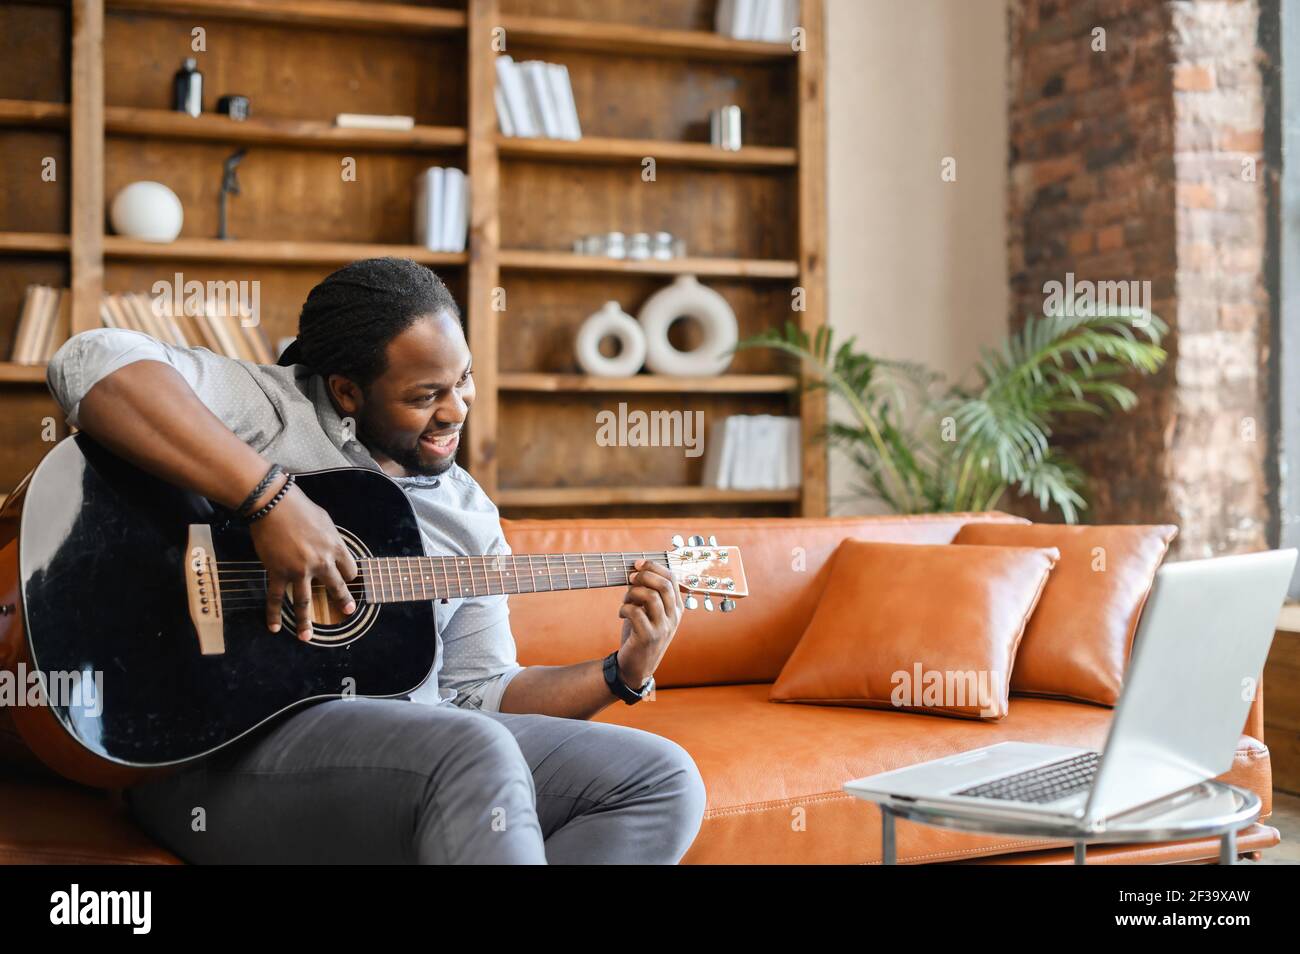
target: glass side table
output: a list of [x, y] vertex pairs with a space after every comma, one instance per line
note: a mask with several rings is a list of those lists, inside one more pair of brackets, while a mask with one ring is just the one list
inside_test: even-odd
[[1220, 840], [1219, 864], [1237, 863], [1236, 832], [1257, 820], [1261, 810], [1261, 799], [1251, 791], [1217, 781], [1205, 781], [1162, 800], [1111, 818], [1101, 830], [1089, 830], [1071, 822], [1051, 820], [1026, 820], [995, 817], [975, 809], [965, 810], [955, 806], [927, 807], [879, 804], [882, 816], [882, 864], [896, 865], [895, 818], [901, 818], [932, 826], [979, 833], [1016, 835], [1074, 842], [1074, 864], [1086, 864], [1087, 843], [1151, 843], [1217, 836]]

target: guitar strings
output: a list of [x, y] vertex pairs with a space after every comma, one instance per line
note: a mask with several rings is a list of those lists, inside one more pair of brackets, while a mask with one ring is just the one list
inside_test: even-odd
[[[464, 590], [481, 585], [474, 571], [483, 573], [482, 584], [490, 589], [498, 584], [506, 595], [540, 591], [535, 584], [544, 581], [549, 589], [596, 588], [624, 585], [627, 573], [634, 571], [636, 559], [669, 557], [665, 551], [628, 551], [615, 553], [532, 555], [518, 554], [448, 557], [369, 557], [356, 560], [358, 567], [369, 566], [376, 589], [392, 591], [399, 597], [410, 595], [410, 599], [380, 600], [375, 602], [437, 600], [445, 597], [424, 591], [443, 589], [446, 598], [464, 598]], [[266, 604], [266, 570], [241, 570], [219, 574], [223, 605], [233, 609]], [[365, 581], [352, 580], [345, 583], [350, 595], [358, 598], [358, 603], [367, 604]], [[261, 567], [260, 561], [217, 561], [217, 567]], [[510, 560], [519, 570], [521, 561], [529, 561], [527, 574], [491, 565]], [[521, 587], [527, 581], [532, 581], [535, 588], [509, 590], [509, 586]], [[454, 597], [450, 592], [453, 582], [460, 595]], [[412, 561], [413, 566], [405, 564], [381, 561]], [[564, 581], [562, 588], [555, 585], [557, 580]], [[468, 585], [461, 572], [469, 574]], [[621, 574], [618, 578], [610, 579], [610, 574]], [[536, 560], [545, 561], [539, 569]]]

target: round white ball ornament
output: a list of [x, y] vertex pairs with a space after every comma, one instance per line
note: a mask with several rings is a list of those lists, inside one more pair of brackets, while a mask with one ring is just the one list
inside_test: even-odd
[[163, 184], [155, 181], [137, 181], [127, 185], [116, 194], [110, 206], [110, 221], [115, 232], [123, 236], [153, 242], [172, 242], [180, 233], [183, 222], [183, 208], [180, 200], [172, 190]]

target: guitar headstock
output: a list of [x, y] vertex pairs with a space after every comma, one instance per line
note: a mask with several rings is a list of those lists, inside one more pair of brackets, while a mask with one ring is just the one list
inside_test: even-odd
[[720, 608], [725, 613], [735, 608], [735, 600], [749, 595], [739, 547], [719, 546], [715, 537], [692, 536], [686, 540], [679, 536], [673, 536], [671, 549], [667, 551], [668, 566], [679, 586], [686, 593], [685, 604], [687, 609], [693, 609], [701, 604], [696, 594], [702, 594], [704, 608], [710, 612], [713, 608], [712, 596], [722, 596]]

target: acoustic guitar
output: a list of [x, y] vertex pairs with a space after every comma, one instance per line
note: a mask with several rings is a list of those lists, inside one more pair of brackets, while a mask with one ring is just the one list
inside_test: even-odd
[[118, 788], [209, 756], [286, 712], [320, 701], [348, 696], [390, 698], [409, 693], [423, 682], [435, 665], [435, 601], [477, 596], [625, 586], [636, 559], [653, 559], [667, 566], [690, 607], [719, 598], [724, 612], [748, 592], [739, 550], [694, 536], [663, 551], [464, 556], [426, 554], [412, 508], [400, 486], [378, 471], [343, 467], [296, 475], [299, 488], [331, 515], [360, 572], [349, 585], [357, 606], [345, 617], [320, 588], [313, 593], [313, 635], [309, 642], [298, 640], [293, 609], [286, 599], [281, 633], [272, 634], [265, 624], [266, 578], [246, 527], [206, 499], [149, 475], [80, 432], [56, 445], [5, 504], [19, 509], [18, 535], [0, 551], [0, 664], [27, 703], [5, 706], [28, 747], [47, 765], [72, 780], [101, 787]]

